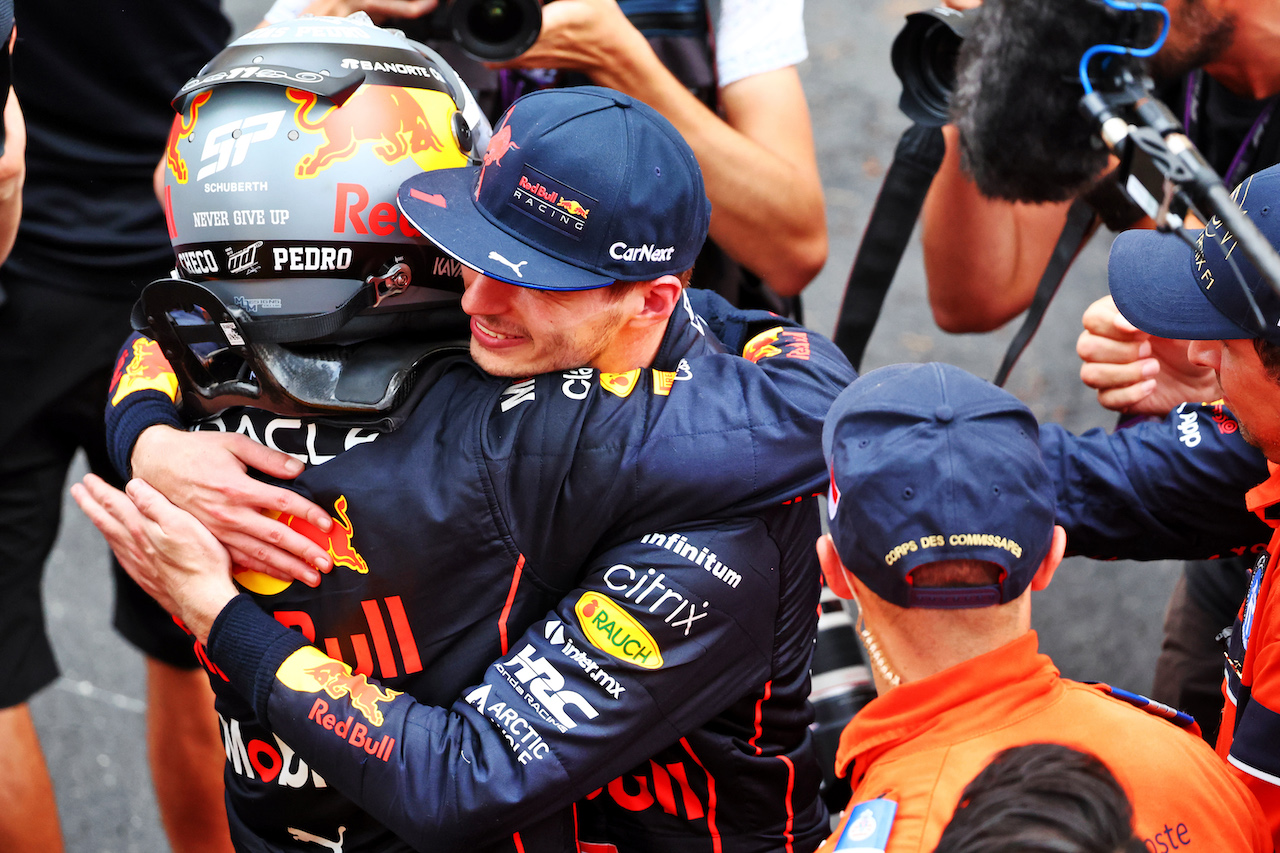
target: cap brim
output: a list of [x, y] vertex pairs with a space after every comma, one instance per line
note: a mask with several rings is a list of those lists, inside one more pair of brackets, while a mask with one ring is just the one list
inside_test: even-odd
[[1193, 249], [1175, 235], [1139, 229], [1119, 233], [1111, 248], [1108, 263], [1108, 281], [1111, 294], [1121, 314], [1139, 330], [1164, 338], [1199, 340], [1226, 340], [1252, 338], [1257, 336], [1230, 320], [1209, 301], [1200, 288], [1194, 275]]
[[478, 165], [420, 173], [406, 180], [396, 194], [399, 206], [412, 225], [445, 252], [465, 265], [496, 279], [528, 288], [564, 291], [595, 289], [612, 283], [614, 278], [575, 266], [546, 254], [517, 239], [491, 221], [475, 204], [474, 193]]

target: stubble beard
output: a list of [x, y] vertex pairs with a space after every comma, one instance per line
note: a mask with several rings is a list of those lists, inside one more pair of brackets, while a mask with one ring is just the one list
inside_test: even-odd
[[1188, 0], [1174, 17], [1170, 39], [1163, 48], [1150, 59], [1150, 70], [1154, 77], [1164, 80], [1180, 77], [1219, 58], [1232, 44], [1236, 29], [1236, 19], [1232, 16], [1215, 16], [1198, 0]]

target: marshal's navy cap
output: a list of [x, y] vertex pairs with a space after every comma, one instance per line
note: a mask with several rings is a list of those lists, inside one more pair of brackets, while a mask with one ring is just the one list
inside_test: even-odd
[[[831, 535], [844, 566], [882, 599], [902, 607], [965, 608], [997, 605], [1014, 600], [1027, 589], [1052, 543], [1056, 503], [1054, 486], [1040, 454], [1037, 422], [1026, 406], [1007, 392], [956, 367], [933, 363], [889, 366], [862, 375], [835, 400], [824, 425], [823, 446], [831, 477], [828, 505]], [[920, 565], [960, 558], [990, 562], [1002, 569], [999, 584], [976, 587], [915, 588], [910, 573]]]
[[[1193, 248], [1174, 234], [1139, 229], [1122, 232], [1113, 243], [1108, 264], [1109, 288], [1119, 310], [1134, 326], [1150, 334], [1168, 338], [1198, 340], [1264, 339], [1280, 346], [1280, 299], [1238, 245], [1236, 237], [1215, 216], [1204, 229], [1192, 233]], [[1280, 166], [1273, 166], [1246, 179], [1233, 193], [1233, 198], [1273, 246], [1280, 247]], [[1250, 303], [1251, 296], [1258, 309], [1256, 314]]]
[[486, 150], [482, 165], [432, 171], [412, 177], [399, 188], [399, 205], [417, 229], [463, 264], [515, 285], [550, 290], [577, 290], [601, 287], [618, 280], [639, 281], [690, 270], [705, 240], [711, 212], [699, 167], [691, 149], [672, 125], [652, 108], [622, 93], [598, 87], [540, 90], [519, 99], [505, 112]]

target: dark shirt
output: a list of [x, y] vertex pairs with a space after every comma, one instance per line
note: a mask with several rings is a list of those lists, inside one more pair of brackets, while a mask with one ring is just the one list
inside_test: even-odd
[[136, 0], [17, 0], [18, 37], [13, 56], [14, 87], [23, 108], [28, 133], [23, 218], [6, 272], [27, 279], [43, 279], [51, 286], [103, 296], [135, 297], [136, 289], [171, 268], [173, 255], [162, 211], [152, 190], [152, 174], [162, 155], [174, 113], [168, 102], [179, 87], [225, 44], [231, 30], [217, 0], [187, 0], [159, 3]]

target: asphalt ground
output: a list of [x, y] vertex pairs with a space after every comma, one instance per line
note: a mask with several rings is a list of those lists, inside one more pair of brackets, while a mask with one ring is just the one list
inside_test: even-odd
[[[64, 675], [31, 704], [57, 789], [66, 847], [72, 853], [162, 853], [169, 849], [159, 823], [146, 764], [143, 715], [145, 690], [142, 658], [109, 628], [111, 591], [105, 545], [68, 498], [61, 536], [48, 568], [45, 587], [49, 622]], [[898, 136], [907, 123], [895, 107], [900, 89], [888, 62], [889, 47], [906, 14], [926, 4], [907, 0], [808, 0], [805, 11], [811, 58], [801, 67], [813, 119], [826, 195], [831, 248], [828, 266], [804, 294], [808, 323], [822, 332], [831, 332], [852, 259]], [[1035, 599], [1034, 620], [1044, 648], [1069, 677], [1108, 681], [1138, 692], [1149, 690], [1164, 606], [1178, 571], [1177, 563], [1099, 563], [1074, 557], [1057, 574], [1051, 587]], [[1077, 431], [1114, 423], [1079, 382], [1074, 346], [1083, 307], [1105, 292], [1106, 234], [1100, 235], [1078, 259], [1036, 338], [1007, 384], [1041, 419], [1060, 422]], [[865, 359], [866, 369], [897, 362], [946, 361], [988, 378], [994, 374], [1013, 328], [982, 336], [953, 336], [936, 329], [927, 310], [918, 234], [908, 249]], [[262, 0], [233, 0], [225, 4], [241, 33], [258, 20], [268, 4]]]

